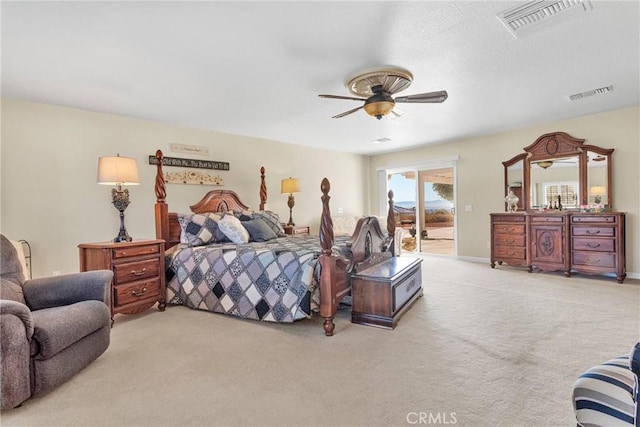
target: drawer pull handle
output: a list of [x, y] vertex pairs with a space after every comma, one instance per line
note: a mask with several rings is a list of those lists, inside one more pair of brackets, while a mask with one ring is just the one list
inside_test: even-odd
[[600, 232], [600, 230], [593, 231], [589, 230], [586, 230], [586, 234], [599, 234]]
[[133, 270], [132, 269], [131, 274], [135, 276], [139, 276], [143, 275], [146, 271], [146, 267], [141, 270], [142, 271], [137, 271]]
[[590, 264], [596, 264], [600, 262], [600, 259], [598, 258], [593, 259], [591, 258], [586, 258], [585, 261]]
[[600, 244], [598, 243], [593, 243], [595, 244], [589, 243], [587, 243], [586, 246], [590, 248], [596, 248], [600, 247]]
[[146, 286], [139, 291], [137, 290], [133, 290], [132, 293], [133, 296], [138, 297], [143, 296], [143, 295], [147, 290]]

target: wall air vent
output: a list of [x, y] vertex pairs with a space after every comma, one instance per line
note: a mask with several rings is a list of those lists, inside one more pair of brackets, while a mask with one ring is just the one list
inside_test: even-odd
[[391, 141], [391, 139], [386, 137], [384, 137], [371, 141], [375, 144], [384, 143], [390, 141]]
[[515, 38], [525, 35], [542, 26], [551, 22], [556, 21], [561, 17], [565, 18], [575, 14], [579, 14], [590, 11], [593, 8], [590, 0], [534, 0], [522, 4], [499, 13], [497, 17]]
[[607, 93], [613, 91], [613, 86], [611, 85], [609, 86], [603, 87], [571, 95], [568, 96], [571, 101], [574, 101], [579, 100], [583, 98], [595, 95], [599, 95]]

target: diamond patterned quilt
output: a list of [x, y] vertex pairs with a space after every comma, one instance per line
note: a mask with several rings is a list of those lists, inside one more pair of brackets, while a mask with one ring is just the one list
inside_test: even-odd
[[[251, 242], [240, 246], [230, 243], [191, 247], [179, 245], [173, 253], [167, 256], [167, 301], [171, 304], [184, 305], [188, 307], [263, 321], [290, 322], [310, 316], [318, 287], [317, 261], [320, 253], [318, 236], [303, 235], [294, 237], [283, 237], [264, 242]], [[336, 236], [336, 248], [343, 247], [348, 237]], [[340, 251], [344, 257], [350, 254]]]

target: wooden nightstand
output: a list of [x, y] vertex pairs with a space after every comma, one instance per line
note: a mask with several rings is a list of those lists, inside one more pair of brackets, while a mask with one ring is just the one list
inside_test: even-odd
[[283, 224], [283, 228], [286, 235], [309, 235], [310, 233], [310, 227], [308, 226], [291, 226]]
[[141, 240], [129, 242], [118, 243], [108, 242], [79, 244], [80, 271], [104, 269], [113, 271], [114, 277], [111, 288], [111, 316], [113, 325], [113, 316], [118, 313], [129, 314], [134, 314], [142, 312], [150, 308], [157, 302], [160, 311], [164, 311], [166, 304], [166, 295], [164, 273], [164, 240]]

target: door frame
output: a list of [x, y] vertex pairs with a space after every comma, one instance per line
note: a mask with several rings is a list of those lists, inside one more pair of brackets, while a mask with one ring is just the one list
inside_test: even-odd
[[[460, 156], [456, 155], [437, 159], [383, 166], [377, 167], [378, 177], [378, 189], [379, 209], [380, 215], [386, 215], [388, 208], [387, 200], [388, 185], [387, 176], [391, 174], [407, 172], [414, 172], [416, 177], [415, 196], [416, 208], [420, 200], [424, 199], [419, 195], [422, 190], [418, 177], [418, 171], [425, 170], [447, 168], [452, 168], [454, 192], [453, 201], [455, 210], [454, 219], [454, 257], [458, 256], [458, 226], [457, 215], [459, 211], [457, 199], [457, 162]], [[420, 219], [416, 218], [416, 225], [417, 227]], [[417, 233], [421, 231], [421, 223]], [[418, 216], [418, 211], [415, 215]]]

